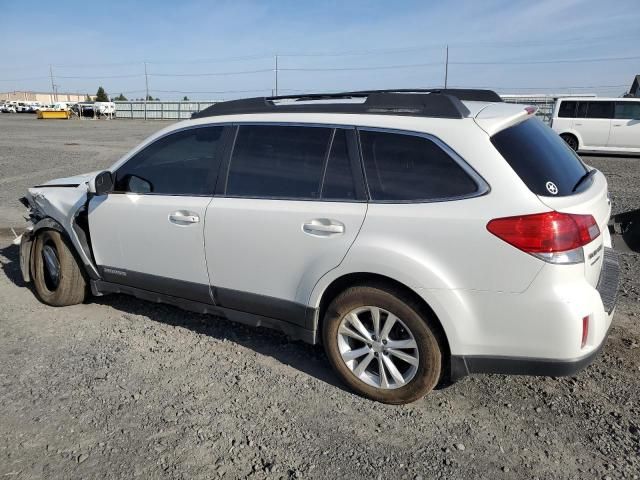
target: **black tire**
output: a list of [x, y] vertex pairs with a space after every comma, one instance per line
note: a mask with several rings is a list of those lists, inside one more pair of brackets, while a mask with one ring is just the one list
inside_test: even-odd
[[[435, 387], [441, 378], [443, 361], [443, 349], [439, 340], [438, 330], [434, 328], [431, 318], [423, 312], [423, 307], [401, 293], [385, 286], [355, 286], [344, 291], [331, 302], [325, 314], [323, 324], [323, 342], [326, 353], [332, 366], [344, 383], [357, 393], [376, 401], [391, 404], [403, 404], [412, 402], [421, 398]], [[366, 306], [376, 307], [395, 315], [408, 330], [417, 344], [418, 358], [415, 374], [406, 384], [393, 388], [382, 388], [369, 384], [357, 377], [343, 359], [340, 351], [339, 330], [341, 322], [346, 315], [354, 310]], [[384, 354], [375, 352], [376, 359]]]
[[562, 134], [561, 137], [567, 144], [570, 148], [576, 152], [578, 151], [579, 145], [578, 139], [573, 135], [571, 134]]
[[[53, 306], [65, 306], [79, 304], [85, 300], [87, 291], [87, 285], [79, 266], [66, 240], [59, 232], [52, 230], [45, 230], [37, 235], [32, 248], [31, 265], [31, 272], [36, 294], [43, 303]], [[52, 270], [45, 257], [53, 254], [58, 263], [58, 275], [53, 274]]]

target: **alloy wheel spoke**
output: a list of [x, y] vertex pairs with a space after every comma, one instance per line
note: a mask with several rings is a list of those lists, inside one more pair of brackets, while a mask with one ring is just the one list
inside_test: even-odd
[[362, 360], [361, 360], [357, 366], [353, 371], [354, 374], [358, 377], [360, 377], [371, 362], [374, 357], [374, 355], [373, 351], [370, 351], [368, 355]]
[[371, 334], [369, 331], [362, 323], [356, 314], [352, 312], [346, 317], [349, 322], [354, 326], [359, 333], [369, 341], [372, 341]]
[[374, 328], [374, 333], [379, 340], [380, 338], [380, 309], [376, 307], [371, 307], [370, 311], [371, 313], [373, 326]]
[[383, 360], [390, 374], [394, 380], [398, 385], [404, 385], [405, 381], [403, 376], [397, 368], [394, 363], [388, 355], [383, 355]]
[[409, 364], [416, 366], [418, 365], [418, 359], [415, 357], [407, 353], [400, 350], [391, 349], [387, 349], [388, 353], [397, 357]]
[[380, 338], [383, 339], [387, 339], [390, 332], [393, 327], [398, 319], [395, 315], [389, 313], [384, 323], [384, 325], [381, 332], [380, 333]]
[[363, 346], [365, 347], [357, 348], [359, 349], [350, 350], [342, 354], [343, 360], [348, 361], [353, 360], [359, 358], [368, 353], [372, 351], [371, 350], [368, 346]]
[[386, 370], [383, 358], [383, 356], [378, 356], [378, 362], [380, 381], [380, 386], [383, 388], [389, 388], [389, 383], [387, 377]]
[[412, 339], [405, 339], [403, 340], [388, 340], [386, 346], [393, 349], [417, 349], [417, 343]]
[[370, 343], [370, 340], [369, 340], [358, 333], [349, 328], [345, 325], [341, 325], [339, 329], [339, 333], [343, 335], [347, 336], [364, 343], [366, 344]]

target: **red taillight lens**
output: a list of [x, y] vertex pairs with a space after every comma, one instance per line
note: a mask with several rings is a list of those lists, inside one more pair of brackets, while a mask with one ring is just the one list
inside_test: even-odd
[[491, 220], [487, 225], [488, 231], [515, 247], [528, 253], [553, 253], [564, 252], [581, 247], [589, 243], [599, 236], [600, 231], [594, 217], [590, 215], [584, 215], [570, 214], [552, 211], [538, 214], [502, 218]]

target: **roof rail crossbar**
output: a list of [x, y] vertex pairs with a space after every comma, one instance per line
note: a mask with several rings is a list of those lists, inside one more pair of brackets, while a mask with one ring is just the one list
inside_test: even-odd
[[[494, 92], [486, 90], [439, 89], [399, 89], [394, 90], [376, 90], [333, 93], [308, 94], [250, 98], [217, 103], [200, 112], [194, 113], [193, 118], [238, 114], [261, 113], [334, 113], [357, 114], [378, 114], [450, 118], [460, 119], [469, 116], [469, 111], [461, 100], [473, 100], [489, 102], [501, 101], [500, 97]], [[340, 103], [339, 100], [347, 100], [365, 98], [364, 103], [348, 102]], [[313, 100], [336, 100], [336, 102], [314, 104]], [[290, 102], [279, 102], [283, 100], [293, 100]]]

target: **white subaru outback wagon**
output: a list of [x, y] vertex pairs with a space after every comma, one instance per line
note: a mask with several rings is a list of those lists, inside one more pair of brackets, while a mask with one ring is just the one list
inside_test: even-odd
[[31, 188], [21, 202], [30, 209], [30, 224], [21, 238], [21, 270], [41, 300], [52, 306], [82, 303], [90, 294], [124, 293], [252, 325], [278, 328], [290, 337], [323, 346], [336, 374], [357, 393], [382, 402], [403, 403], [417, 400], [440, 382], [447, 383], [473, 373], [572, 375], [591, 362], [605, 341], [612, 319], [620, 272], [607, 227], [611, 208], [604, 174], [585, 165], [561, 138], [534, 116], [535, 108], [502, 103], [494, 92], [471, 90], [395, 90], [237, 100], [220, 103], [157, 133], [103, 172], [61, 179]]

